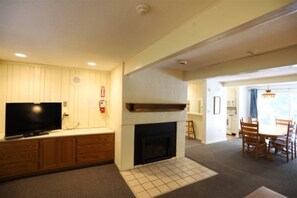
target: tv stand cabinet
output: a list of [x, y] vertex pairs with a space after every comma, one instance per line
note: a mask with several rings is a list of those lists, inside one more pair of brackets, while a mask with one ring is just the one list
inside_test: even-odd
[[114, 133], [109, 133], [105, 134], [77, 135], [63, 137], [37, 138], [33, 139], [4, 141], [0, 142], [0, 180], [10, 179], [23, 176], [27, 176], [44, 173], [73, 168], [83, 167], [85, 166], [113, 162], [114, 158]]

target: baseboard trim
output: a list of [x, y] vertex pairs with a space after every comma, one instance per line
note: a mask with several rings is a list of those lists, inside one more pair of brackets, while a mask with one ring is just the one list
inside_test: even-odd
[[223, 139], [219, 139], [208, 141], [204, 141], [206, 142], [202, 141], [203, 144], [210, 144], [220, 142], [225, 141], [228, 139], [226, 138], [221, 138]]

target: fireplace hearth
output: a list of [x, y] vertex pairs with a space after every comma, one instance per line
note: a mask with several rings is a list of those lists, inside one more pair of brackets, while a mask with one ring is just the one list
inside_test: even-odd
[[170, 158], [176, 156], [176, 122], [169, 122], [167, 123], [144, 124], [135, 125], [135, 130], [134, 153], [134, 165], [144, 164], [162, 160]]

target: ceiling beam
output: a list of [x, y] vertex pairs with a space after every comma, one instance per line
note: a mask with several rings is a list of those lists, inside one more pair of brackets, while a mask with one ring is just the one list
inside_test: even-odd
[[288, 75], [271, 77], [254, 79], [240, 80], [236, 81], [224, 82], [222, 83], [224, 87], [228, 87], [243, 86], [247, 86], [263, 84], [283, 83], [288, 83], [297, 82], [297, 75], [295, 74], [291, 74], [293, 75]]
[[[125, 62], [125, 69], [124, 73], [127, 74], [131, 73], [139, 69], [149, 66], [166, 59], [171, 56], [180, 53], [185, 50], [191, 49], [195, 45], [213, 37], [257, 18], [268, 13], [278, 9], [292, 2], [292, 0], [275, 0], [255, 1], [243, 0], [239, 1], [229, 0], [222, 0], [210, 7], [201, 14], [199, 14], [194, 17], [162, 38], [158, 41], [135, 56]], [[216, 39], [222, 39], [221, 37]]]

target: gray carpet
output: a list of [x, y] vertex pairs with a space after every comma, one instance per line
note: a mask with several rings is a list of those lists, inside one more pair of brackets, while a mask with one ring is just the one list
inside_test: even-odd
[[0, 198], [84, 198], [109, 197], [107, 198], [124, 197], [135, 197], [126, 184], [119, 172], [117, 168], [114, 164], [107, 164], [103, 165], [85, 168], [55, 173], [26, 178], [0, 183]]
[[[241, 153], [241, 139], [234, 139], [223, 142], [209, 145], [202, 145], [197, 142], [186, 148], [186, 156], [207, 167], [219, 173], [218, 175], [202, 181], [190, 185], [160, 196], [161, 197], [181, 197], [185, 198], [189, 197], [237, 197], [243, 197], [262, 186], [264, 186], [272, 190], [289, 197], [297, 197], [297, 161], [296, 159], [287, 163], [285, 158], [278, 157], [273, 161], [269, 161], [264, 158], [256, 160], [249, 156], [242, 158]], [[129, 198], [134, 196], [122, 178], [114, 164], [98, 166], [55, 173], [20, 179], [0, 183], [0, 197], [20, 198], [31, 198], [40, 197], [45, 198], [49, 197], [60, 198], [69, 197], [73, 198], [80, 197], [120, 197]]]
[[199, 145], [186, 148], [186, 156], [191, 159], [219, 173], [218, 175], [194, 184], [185, 187], [161, 196], [164, 197], [220, 197], [236, 198], [243, 197], [262, 186], [264, 186], [272, 190], [289, 197], [297, 197], [297, 160], [290, 161], [287, 163], [285, 158], [276, 156], [274, 161], [270, 161], [264, 158], [259, 158], [258, 160], [254, 160], [252, 156], [247, 156], [242, 159], [241, 148], [241, 139], [235, 139], [208, 145]]

